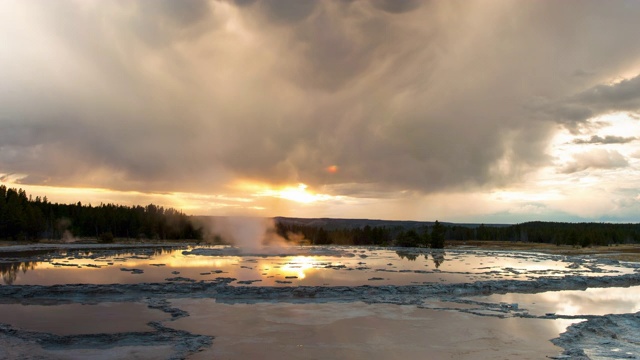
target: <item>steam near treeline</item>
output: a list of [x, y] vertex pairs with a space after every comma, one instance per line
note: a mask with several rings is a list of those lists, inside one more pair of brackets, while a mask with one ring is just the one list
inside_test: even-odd
[[577, 246], [606, 245], [622, 243], [640, 243], [640, 224], [584, 223], [533, 222], [512, 225], [470, 225], [410, 222], [385, 222], [384, 226], [360, 225], [361, 220], [335, 220], [335, 224], [316, 225], [299, 222], [295, 219], [279, 218], [274, 219], [246, 218], [225, 219], [221, 218], [189, 216], [172, 208], [166, 208], [152, 204], [145, 206], [126, 206], [110, 204], [92, 205], [51, 203], [45, 198], [27, 196], [25, 191], [0, 185], [0, 239], [22, 240], [91, 238], [106, 242], [112, 241], [116, 238], [175, 240], [181, 239], [202, 240], [213, 243], [234, 244], [243, 247], [253, 247], [263, 245], [301, 244], [318, 245], [361, 245], [423, 247], [442, 248], [445, 240], [482, 240], [523, 241], [572, 245]]

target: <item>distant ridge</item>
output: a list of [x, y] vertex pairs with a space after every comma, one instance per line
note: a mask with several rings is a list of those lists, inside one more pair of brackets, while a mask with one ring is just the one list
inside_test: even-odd
[[[399, 220], [358, 219], [326, 218], [305, 218], [283, 217], [274, 217], [274, 221], [287, 225], [301, 225], [306, 226], [321, 227], [327, 230], [348, 229], [363, 228], [367, 225], [371, 227], [399, 227], [405, 229], [415, 229], [433, 225], [436, 221], [421, 221]], [[472, 228], [478, 227], [482, 224], [469, 224], [441, 222], [443, 225], [454, 226], [460, 226]], [[485, 226], [494, 227], [505, 227], [510, 225], [504, 224], [484, 224]]]

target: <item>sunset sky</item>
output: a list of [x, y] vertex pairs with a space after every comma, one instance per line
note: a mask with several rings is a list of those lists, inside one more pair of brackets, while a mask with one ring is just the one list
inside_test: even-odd
[[438, 1], [178, 0], [1, 0], [0, 5], [0, 183], [58, 202], [159, 204], [197, 215], [241, 215], [436, 220], [458, 222], [513, 223], [534, 220], [640, 222], [640, 1]]

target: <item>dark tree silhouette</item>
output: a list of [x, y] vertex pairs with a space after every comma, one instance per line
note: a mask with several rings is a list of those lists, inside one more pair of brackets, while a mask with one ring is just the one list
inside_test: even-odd
[[432, 227], [431, 238], [431, 248], [434, 248], [439, 249], [444, 248], [445, 244], [445, 230], [438, 220], [436, 220], [434, 226]]
[[23, 189], [18, 190], [0, 185], [0, 239], [31, 240], [40, 238], [59, 239], [65, 236], [92, 238], [106, 242], [110, 242], [117, 238], [183, 239], [201, 239], [201, 230], [195, 227], [190, 217], [172, 208], [167, 209], [151, 204], [144, 208], [140, 206], [130, 207], [111, 204], [102, 204], [96, 207], [80, 203], [70, 204], [51, 203], [45, 198], [36, 197], [35, 200], [28, 197]]

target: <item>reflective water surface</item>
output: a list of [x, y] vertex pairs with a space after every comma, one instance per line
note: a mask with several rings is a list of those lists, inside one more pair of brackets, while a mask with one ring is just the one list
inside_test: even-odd
[[85, 283], [99, 284], [180, 281], [206, 281], [221, 277], [237, 279], [231, 285], [287, 286], [310, 285], [402, 285], [440, 282], [447, 283], [459, 283], [483, 280], [511, 279], [530, 280], [543, 276], [550, 277], [570, 275], [597, 276], [630, 273], [634, 270], [616, 263], [598, 264], [590, 260], [577, 262], [560, 256], [525, 253], [490, 251], [442, 251], [373, 249], [352, 247], [308, 248], [293, 248], [280, 254], [241, 254], [228, 247], [199, 247], [186, 250], [167, 249], [121, 250], [64, 251], [29, 257], [4, 254], [0, 253], [0, 268], [4, 284], [32, 284], [43, 285]]
[[15, 328], [25, 329], [30, 331], [45, 332], [60, 335], [94, 334], [99, 333], [114, 333], [132, 331], [149, 331], [153, 329], [146, 324], [151, 321], [166, 320], [170, 316], [158, 310], [151, 309], [144, 304], [138, 303], [101, 303], [96, 305], [71, 304], [53, 305], [38, 305], [0, 304], [0, 323], [9, 324]]
[[539, 359], [558, 354], [560, 350], [547, 340], [558, 335], [558, 331], [553, 321], [536, 319], [503, 319], [480, 317], [462, 313], [418, 309], [414, 307], [384, 304], [345, 303], [323, 304], [268, 304], [234, 305], [218, 304], [208, 299], [180, 299], [171, 304], [187, 311], [192, 315], [169, 324], [173, 328], [216, 336], [212, 348], [192, 356], [191, 359], [281, 359], [285, 353], [287, 359], [460, 359]]
[[514, 293], [473, 298], [476, 300], [499, 303], [518, 304], [519, 308], [527, 309], [531, 314], [540, 316], [545, 314], [570, 315], [598, 315], [632, 313], [640, 311], [640, 285], [626, 288], [589, 288], [585, 290], [571, 290], [548, 292], [533, 294], [518, 294]]
[[[334, 358], [365, 359], [537, 359], [556, 356], [561, 350], [548, 341], [565, 331], [568, 325], [585, 320], [580, 315], [640, 312], [640, 287], [591, 289], [583, 291], [561, 291], [533, 294], [511, 294], [457, 298], [454, 291], [439, 297], [420, 298], [417, 303], [402, 302], [402, 294], [392, 292], [366, 304], [368, 287], [362, 287], [362, 296], [345, 301], [341, 298], [287, 298], [292, 302], [281, 302], [267, 292], [294, 292], [299, 289], [269, 289], [270, 286], [316, 286], [399, 285], [445, 283], [466, 283], [457, 288], [468, 288], [467, 283], [488, 280], [514, 280], [532, 281], [544, 277], [623, 275], [639, 271], [638, 267], [631, 263], [531, 253], [502, 251], [402, 249], [352, 247], [301, 247], [244, 252], [234, 248], [201, 246], [177, 248], [55, 250], [9, 253], [0, 249], [0, 269], [4, 285], [99, 284], [161, 282], [179, 283], [231, 278], [233, 286], [264, 286], [264, 297], [242, 299], [245, 303], [219, 303], [208, 293], [157, 292], [161, 288], [181, 288], [177, 285], [148, 285], [139, 297], [127, 292], [89, 292], [87, 297], [71, 295], [57, 296], [60, 287], [49, 288], [34, 299], [28, 286], [25, 298], [0, 299], [0, 323], [14, 329], [0, 334], [0, 358], [166, 358], [173, 356], [180, 347], [165, 343], [168, 338], [181, 345], [194, 340], [188, 334], [214, 337], [213, 342], [189, 355], [188, 359], [281, 359], [285, 353], [287, 359]], [[43, 346], [24, 332], [73, 335], [63, 341], [99, 334], [81, 346]], [[577, 316], [565, 320], [548, 314]], [[7, 294], [15, 294], [16, 288], [3, 287]], [[251, 289], [230, 289], [240, 293]], [[113, 340], [127, 338], [114, 345]]]

